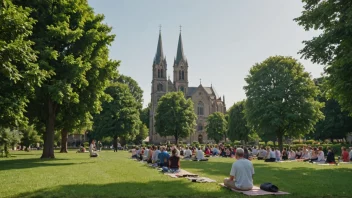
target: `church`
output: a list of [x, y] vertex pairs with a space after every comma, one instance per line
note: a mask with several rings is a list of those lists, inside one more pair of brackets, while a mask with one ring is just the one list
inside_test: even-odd
[[167, 75], [167, 62], [163, 52], [163, 46], [162, 42], [161, 31], [159, 31], [159, 35], [156, 54], [153, 61], [152, 70], [151, 104], [150, 117], [149, 142], [155, 144], [169, 142], [175, 142], [174, 136], [166, 137], [162, 137], [157, 134], [154, 125], [155, 122], [154, 117], [156, 114], [157, 104], [159, 99], [168, 92], [182, 91], [187, 99], [190, 97], [194, 104], [194, 111], [197, 116], [195, 132], [189, 137], [184, 139], [179, 139], [184, 143], [191, 143], [195, 141], [202, 143], [209, 143], [214, 141], [207, 138], [207, 134], [205, 130], [207, 117], [214, 112], [219, 112], [226, 113], [225, 96], [222, 98], [218, 95], [213, 86], [207, 87], [202, 85], [200, 81], [200, 86], [194, 87], [189, 86], [188, 71], [189, 66], [183, 48], [182, 36], [180, 31], [176, 56], [173, 63], [173, 82]]

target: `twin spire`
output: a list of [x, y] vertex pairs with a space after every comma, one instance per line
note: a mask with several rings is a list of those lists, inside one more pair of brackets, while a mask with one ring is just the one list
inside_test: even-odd
[[[164, 56], [162, 43], [161, 30], [159, 30], [159, 36], [157, 48], [156, 54], [154, 59], [154, 63], [159, 64], [163, 61], [166, 61]], [[181, 31], [180, 31], [178, 43], [177, 52], [175, 60], [175, 64], [179, 64], [179, 63], [181, 60], [186, 61], [186, 58], [184, 54], [183, 48], [183, 44], [182, 40]]]

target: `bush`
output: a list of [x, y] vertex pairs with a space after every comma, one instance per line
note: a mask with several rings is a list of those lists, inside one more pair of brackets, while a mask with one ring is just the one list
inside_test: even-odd
[[316, 141], [314, 140], [309, 140], [302, 142], [305, 144], [309, 144], [310, 145], [315, 144]]
[[234, 145], [241, 145], [241, 142], [239, 141], [234, 141]]
[[83, 144], [85, 148], [89, 147], [89, 143], [88, 142], [84, 142]]

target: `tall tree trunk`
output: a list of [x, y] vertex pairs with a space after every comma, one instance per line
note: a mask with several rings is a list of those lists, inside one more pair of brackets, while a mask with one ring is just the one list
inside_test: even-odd
[[177, 147], [178, 147], [178, 135], [173, 136], [175, 137], [175, 139]]
[[113, 145], [114, 149], [116, 149], [117, 151], [118, 137], [116, 136], [114, 136]]
[[61, 148], [60, 153], [68, 153], [67, 146], [68, 134], [68, 130], [65, 128], [63, 128], [61, 132]]
[[281, 135], [278, 135], [278, 140], [279, 150], [282, 151], [283, 149], [283, 135], [279, 134]]
[[55, 112], [56, 106], [50, 98], [48, 101], [47, 112], [48, 113], [47, 115], [46, 130], [44, 138], [44, 147], [43, 152], [41, 158], [55, 158], [54, 153], [54, 137], [55, 133], [54, 129], [55, 119]]

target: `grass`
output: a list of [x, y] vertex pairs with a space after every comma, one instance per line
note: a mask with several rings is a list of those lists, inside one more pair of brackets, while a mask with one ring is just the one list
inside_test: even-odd
[[[27, 152], [18, 151], [13, 153], [14, 157], [0, 160], [0, 197], [246, 197], [232, 192], [217, 185], [229, 174], [234, 159], [218, 158], [212, 158], [207, 162], [196, 162], [182, 161], [181, 166], [188, 171], [215, 179], [218, 183], [193, 183], [183, 178], [175, 179], [165, 176], [153, 169], [129, 159], [130, 154], [126, 152], [119, 152], [103, 151], [98, 158], [89, 158], [87, 154], [77, 154], [73, 151], [67, 154], [56, 153], [56, 160], [43, 160], [39, 159], [41, 152], [37, 151]], [[284, 163], [265, 163], [261, 161], [254, 161], [255, 172], [254, 181], [256, 185], [266, 182], [271, 182], [277, 185], [280, 189], [291, 193], [291, 195], [281, 197], [351, 197], [350, 186], [352, 172], [352, 164], [343, 164], [339, 166], [319, 166], [300, 162]]]

